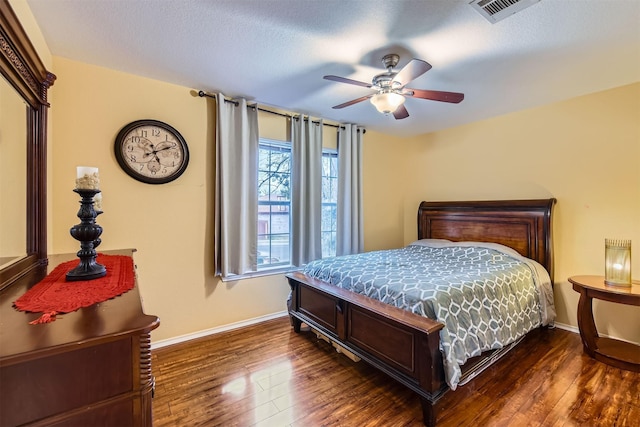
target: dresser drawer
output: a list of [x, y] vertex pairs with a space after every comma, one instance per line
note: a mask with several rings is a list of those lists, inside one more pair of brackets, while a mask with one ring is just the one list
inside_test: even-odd
[[0, 403], [0, 425], [5, 426], [22, 425], [54, 414], [58, 414], [98, 403], [133, 390], [132, 353], [131, 337], [124, 337], [118, 340], [44, 357], [32, 359], [5, 367], [0, 372], [0, 382], [4, 391]]

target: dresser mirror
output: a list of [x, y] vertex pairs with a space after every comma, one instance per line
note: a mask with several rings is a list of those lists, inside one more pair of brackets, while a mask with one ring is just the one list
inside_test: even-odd
[[7, 0], [0, 0], [0, 111], [0, 195], [2, 202], [0, 213], [0, 289], [7, 287], [18, 279], [36, 271], [47, 264], [46, 219], [46, 171], [47, 113], [49, 106], [47, 99], [47, 90], [55, 80], [55, 76], [46, 70], [36, 51]]
[[5, 79], [1, 77], [0, 82], [0, 198], [1, 202], [0, 207], [0, 270], [27, 256], [26, 238], [27, 232], [27, 205], [26, 201], [27, 189], [26, 153], [27, 129], [27, 105], [23, 99]]

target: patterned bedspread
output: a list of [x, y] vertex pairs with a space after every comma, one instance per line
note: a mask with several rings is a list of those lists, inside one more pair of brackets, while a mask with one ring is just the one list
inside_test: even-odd
[[311, 262], [304, 269], [304, 273], [340, 287], [442, 322], [445, 326], [440, 332], [440, 344], [444, 362], [446, 380], [450, 388], [455, 390], [460, 380], [461, 372], [460, 366], [469, 358], [491, 349], [500, 348], [513, 342], [532, 329], [552, 321], [555, 316], [550, 281], [542, 266], [521, 256], [511, 249], [497, 245], [451, 243], [420, 241], [404, 248], [331, 258]]

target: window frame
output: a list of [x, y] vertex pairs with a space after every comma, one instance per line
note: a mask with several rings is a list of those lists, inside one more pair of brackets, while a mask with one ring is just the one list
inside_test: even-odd
[[[245, 274], [238, 278], [248, 278], [289, 272], [302, 269], [291, 264], [291, 247], [289, 243], [289, 259], [287, 261], [270, 264], [258, 264], [255, 272]], [[292, 142], [260, 137], [259, 142], [258, 168], [258, 181], [260, 178], [260, 152], [266, 146], [285, 150], [290, 154], [289, 176], [293, 167], [292, 148]], [[288, 206], [289, 232], [289, 242], [291, 241], [291, 235], [292, 231], [291, 226], [291, 196], [287, 202], [268, 200], [260, 200], [260, 196], [258, 196], [258, 216], [257, 221], [260, 221], [260, 206], [276, 206], [274, 205]], [[333, 233], [334, 252], [333, 255], [326, 255], [324, 245], [323, 248], [322, 258], [335, 256], [335, 240], [337, 237], [337, 231], [335, 227], [337, 220], [337, 187], [335, 189], [336, 202], [325, 202], [323, 197], [321, 210], [323, 214], [325, 206], [333, 206], [336, 216], [333, 220], [333, 229], [328, 232]], [[334, 158], [336, 162], [335, 172], [335, 176], [329, 176], [329, 179], [334, 179], [337, 186], [338, 160], [338, 150], [334, 148], [322, 148], [322, 158], [329, 157]], [[258, 245], [259, 237], [266, 234], [271, 235], [270, 231], [262, 234], [260, 224], [256, 236], [256, 248]], [[324, 185], [325, 176], [323, 164], [322, 180]], [[272, 251], [267, 256], [272, 258]], [[327, 232], [322, 229], [321, 233]]]
[[[287, 260], [273, 263], [263, 264], [257, 264], [256, 269], [256, 274], [261, 274], [275, 270], [282, 271], [292, 270], [291, 257], [291, 249], [290, 245], [291, 237], [291, 195], [287, 201], [283, 201], [271, 200], [271, 193], [269, 193], [269, 200], [260, 200], [260, 195], [257, 200], [258, 210], [258, 232], [256, 235], [256, 243], [257, 257], [259, 254], [258, 245], [260, 241], [259, 236], [288, 235], [288, 243], [289, 251]], [[273, 213], [272, 207], [277, 206], [286, 207], [282, 212], [288, 212], [288, 233], [272, 233], [270, 228], [267, 233], [260, 233], [260, 206], [269, 206], [269, 226], [272, 226], [271, 217]], [[260, 154], [266, 145], [270, 151], [280, 150], [288, 153], [289, 157], [289, 166], [288, 168], [289, 182], [291, 181], [292, 157], [292, 146], [290, 141], [283, 141], [260, 137], [259, 139], [258, 172], [258, 181], [260, 178]], [[267, 256], [270, 259], [274, 258], [271, 249], [273, 240], [269, 237], [269, 252]], [[258, 190], [260, 189], [259, 180], [258, 182]], [[273, 171], [267, 171], [268, 173]]]
[[[323, 243], [322, 254], [322, 258], [328, 258], [336, 255], [337, 223], [337, 204], [338, 167], [338, 150], [331, 148], [323, 148], [322, 155], [323, 162], [326, 157], [335, 160], [335, 176], [333, 175], [326, 176], [324, 173], [324, 164], [323, 167], [322, 179], [323, 191], [322, 203], [321, 238]], [[333, 180], [335, 184], [335, 190], [331, 192], [335, 195], [335, 201], [325, 201], [324, 194], [325, 179]], [[333, 211], [335, 215], [331, 221], [332, 226], [330, 230], [325, 230], [323, 227], [325, 223], [324, 213], [326, 207], [334, 207]], [[332, 236], [331, 240], [334, 242], [326, 253], [325, 249], [324, 241], [325, 233], [330, 233]]]

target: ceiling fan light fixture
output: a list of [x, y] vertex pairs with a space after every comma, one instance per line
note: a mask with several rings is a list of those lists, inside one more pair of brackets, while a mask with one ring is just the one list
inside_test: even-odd
[[391, 92], [384, 92], [373, 95], [370, 100], [371, 102], [376, 108], [380, 113], [387, 114], [395, 112], [398, 107], [402, 105], [405, 101], [405, 97], [397, 93]]
[[[333, 75], [324, 75], [324, 79], [368, 88], [376, 91], [367, 95], [333, 106], [332, 109], [340, 109], [354, 105], [369, 99], [379, 112], [387, 115], [392, 114], [397, 121], [409, 117], [409, 113], [403, 105], [407, 97], [459, 104], [464, 98], [464, 94], [460, 93], [406, 88], [407, 84], [431, 69], [431, 65], [423, 60], [413, 58], [397, 72], [392, 71], [399, 61], [399, 55], [390, 54], [383, 57], [383, 63], [387, 69], [386, 72], [375, 75], [370, 83], [363, 82]], [[490, 0], [494, 1], [516, 1], [514, 0]]]

